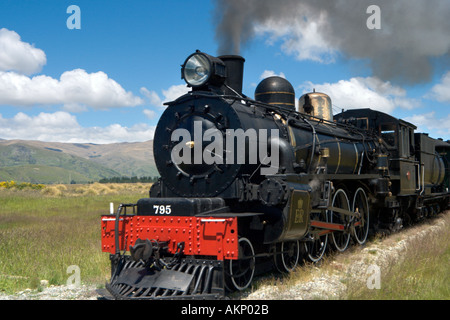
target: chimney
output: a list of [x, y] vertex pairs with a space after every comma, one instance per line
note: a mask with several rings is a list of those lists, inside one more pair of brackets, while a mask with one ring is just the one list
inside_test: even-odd
[[243, 76], [243, 72], [245, 59], [238, 55], [224, 55], [217, 58], [221, 59], [225, 64], [227, 69], [227, 76], [225, 81], [225, 85], [226, 85], [234, 90], [230, 90], [229, 88], [225, 87], [225, 95], [236, 95], [236, 93], [242, 96]]

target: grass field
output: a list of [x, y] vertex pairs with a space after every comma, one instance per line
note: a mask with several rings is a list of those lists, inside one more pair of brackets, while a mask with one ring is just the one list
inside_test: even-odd
[[[306, 292], [312, 291], [314, 280], [320, 280], [331, 284], [326, 291], [316, 290], [317, 294], [312, 299], [380, 300], [450, 300], [450, 211], [446, 211], [435, 218], [429, 219], [410, 227], [388, 236], [377, 235], [370, 239], [364, 247], [354, 246], [343, 253], [332, 252], [321, 261], [320, 266], [309, 263], [304, 264], [289, 275], [263, 278], [255, 283], [255, 291], [264, 288], [273, 299], [286, 299], [286, 292], [295, 292], [296, 288], [305, 287]], [[367, 273], [369, 265], [375, 264], [380, 267], [380, 288], [374, 288], [366, 283], [372, 273]], [[425, 230], [425, 236], [416, 236]], [[440, 227], [436, 228], [438, 222]], [[434, 231], [430, 231], [432, 226]]]
[[140, 198], [148, 196], [149, 184], [96, 184], [87, 185], [52, 185], [39, 190], [28, 188], [21, 190], [0, 188], [0, 292], [11, 293], [28, 288], [39, 289], [41, 280], [48, 280], [50, 284], [58, 285], [65, 284], [72, 273], [67, 273], [68, 266], [77, 265], [81, 272], [81, 282], [85, 284], [103, 284], [109, 276], [109, 254], [101, 252], [100, 223], [100, 214], [109, 214], [109, 203], [113, 202], [116, 208], [119, 203], [134, 203]]
[[[440, 215], [445, 222], [444, 227], [437, 230], [437, 232], [429, 233], [425, 239], [418, 239], [408, 245], [402, 258], [398, 261], [392, 263], [385, 268], [381, 274], [381, 283], [380, 288], [376, 290], [370, 289], [367, 286], [355, 283], [349, 285], [347, 295], [348, 299], [367, 300], [440, 300], [450, 300], [450, 215], [448, 210], [447, 213]], [[395, 241], [396, 235], [393, 235], [391, 241]]]
[[[0, 188], [0, 292], [9, 294], [29, 288], [39, 289], [41, 280], [48, 280], [50, 285], [61, 285], [66, 283], [71, 274], [67, 272], [69, 266], [75, 265], [80, 267], [82, 284], [96, 284], [101, 287], [110, 276], [109, 254], [101, 252], [100, 223], [100, 214], [109, 214], [109, 203], [113, 202], [116, 208], [119, 203], [134, 203], [140, 198], [148, 196], [149, 184], [96, 184], [87, 185], [50, 185], [38, 190], [26, 187], [21, 190], [14, 188]], [[450, 214], [445, 214], [446, 227], [423, 241], [418, 241], [408, 248], [404, 258], [400, 263], [395, 263], [383, 270], [380, 290], [368, 290], [364, 283], [356, 283], [349, 285], [346, 294], [346, 299], [450, 299]], [[283, 282], [294, 283], [308, 280], [316, 267], [311, 264], [298, 269]], [[324, 273], [334, 268], [332, 261], [325, 261], [320, 268]], [[341, 253], [340, 259], [345, 260], [347, 255]], [[399, 235], [393, 235], [390, 241], [394, 241]], [[370, 241], [381, 241], [379, 238]]]

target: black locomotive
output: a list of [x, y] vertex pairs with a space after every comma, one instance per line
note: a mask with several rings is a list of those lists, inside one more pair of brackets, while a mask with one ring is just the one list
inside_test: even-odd
[[427, 134], [414, 132], [415, 125], [381, 112], [368, 109], [349, 110], [333, 116], [330, 97], [314, 91], [299, 98], [297, 110], [294, 89], [288, 81], [279, 77], [267, 77], [257, 86], [254, 100], [242, 94], [243, 65], [245, 60], [239, 56], [215, 57], [198, 51], [188, 57], [182, 67], [182, 77], [193, 90], [168, 104], [159, 122], [154, 136], [154, 158], [161, 177], [151, 188], [149, 198], [140, 199], [136, 204], [121, 204], [115, 215], [102, 216], [102, 250], [111, 253], [112, 275], [107, 287], [113, 296], [120, 299], [202, 298], [223, 296], [226, 290], [243, 290], [251, 284], [255, 271], [263, 269], [269, 262], [282, 272], [291, 272], [304, 256], [314, 262], [320, 260], [329, 248], [344, 251], [352, 243], [364, 244], [370, 232], [393, 232], [409, 224], [445, 210], [449, 205], [450, 143], [430, 138]]

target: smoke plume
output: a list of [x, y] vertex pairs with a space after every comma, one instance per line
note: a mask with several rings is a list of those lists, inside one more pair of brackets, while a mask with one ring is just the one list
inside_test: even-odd
[[[369, 64], [375, 76], [383, 80], [390, 80], [413, 84], [429, 81], [433, 73], [433, 59], [442, 58], [447, 62], [450, 55], [450, 2], [437, 0], [424, 1], [420, 0], [280, 0], [216, 0], [216, 37], [219, 43], [219, 54], [239, 54], [241, 50], [253, 37], [262, 35], [271, 43], [282, 41], [281, 49], [286, 53], [294, 56], [300, 60], [313, 60], [325, 63], [333, 62], [339, 56], [349, 59], [360, 59]], [[367, 28], [367, 21], [373, 14], [367, 10], [370, 5], [377, 5], [380, 9], [381, 29], [371, 29]]]

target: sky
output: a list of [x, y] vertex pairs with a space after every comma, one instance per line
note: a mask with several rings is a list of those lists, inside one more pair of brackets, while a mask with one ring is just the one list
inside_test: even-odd
[[394, 0], [314, 0], [199, 0], [195, 1], [177, 0], [70, 0], [0, 0], [0, 139], [18, 139], [63, 142], [113, 143], [151, 140], [159, 118], [165, 108], [163, 103], [174, 99], [188, 91], [181, 77], [180, 66], [191, 53], [198, 49], [211, 55], [239, 54], [245, 57], [243, 93], [250, 97], [261, 80], [270, 75], [279, 75], [290, 81], [296, 92], [296, 98], [314, 89], [330, 95], [335, 113], [343, 109], [368, 108], [382, 111], [415, 124], [420, 132], [425, 132], [436, 138], [450, 139], [450, 1]]

